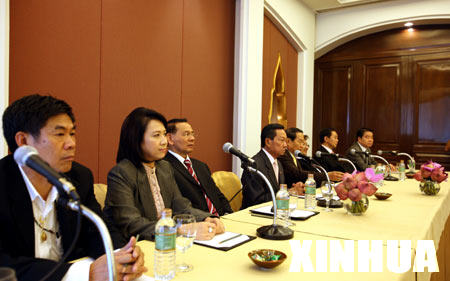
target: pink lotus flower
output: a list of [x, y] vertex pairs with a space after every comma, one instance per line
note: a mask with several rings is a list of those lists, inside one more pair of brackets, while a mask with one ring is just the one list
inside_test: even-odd
[[360, 201], [362, 198], [362, 194], [360, 190], [358, 189], [353, 189], [348, 192], [348, 198], [353, 201]]
[[345, 173], [343, 177], [343, 181], [342, 181], [345, 186], [346, 189], [351, 190], [357, 187], [357, 181], [353, 178], [355, 177], [347, 173]]
[[417, 181], [421, 181], [422, 182], [428, 180], [435, 181], [439, 183], [446, 180], [448, 178], [448, 174], [444, 172], [444, 167], [437, 163], [436, 162], [428, 161], [428, 162], [421, 165], [420, 171], [415, 174], [414, 177]]
[[377, 188], [371, 183], [364, 181], [362, 181], [358, 183], [358, 189], [363, 193], [369, 196], [373, 195], [377, 190]]
[[383, 179], [384, 177], [382, 173], [378, 174], [375, 174], [375, 170], [372, 168], [367, 168], [365, 171], [365, 175], [369, 182], [375, 183]]
[[335, 190], [338, 196], [341, 200], [344, 200], [348, 198], [348, 191], [343, 183], [338, 184], [340, 185], [335, 186]]
[[436, 168], [432, 171], [431, 176], [431, 178], [432, 180], [437, 182], [440, 183], [445, 180], [446, 180], [448, 176], [445, 172], [444, 174], [444, 168], [440, 167], [442, 168]]
[[341, 183], [335, 187], [336, 192], [338, 196], [342, 201], [348, 198], [353, 201], [357, 201], [361, 200], [363, 193], [369, 196], [374, 194], [377, 190], [377, 187], [373, 183], [379, 181], [384, 178], [382, 174], [375, 174], [373, 169], [369, 168], [364, 172], [354, 172], [351, 174], [346, 173], [344, 174], [342, 183]]
[[418, 181], [422, 181], [423, 180], [422, 176], [421, 171], [419, 171], [415, 173], [413, 177]]

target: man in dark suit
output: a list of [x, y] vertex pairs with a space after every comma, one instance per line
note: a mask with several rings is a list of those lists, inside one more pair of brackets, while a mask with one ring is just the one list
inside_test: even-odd
[[[77, 225], [77, 216], [75, 212], [66, 209], [56, 204], [59, 197], [56, 188], [49, 183], [46, 178], [26, 166], [17, 165], [11, 154], [0, 160], [0, 224], [3, 229], [0, 233], [0, 266], [13, 267], [19, 280], [39, 280], [49, 272], [66, 252], [74, 239]], [[57, 171], [64, 174], [75, 186], [83, 204], [101, 216], [100, 207], [94, 196], [92, 174], [86, 167], [74, 162], [76, 144], [74, 118], [71, 108], [67, 103], [49, 96], [31, 95], [15, 101], [5, 111], [3, 117], [3, 131], [10, 151], [14, 152], [19, 146], [28, 145], [35, 147], [41, 158]], [[105, 256], [98, 257], [104, 252], [100, 237], [92, 223], [83, 218], [79, 237], [73, 250], [67, 259], [71, 260], [86, 256], [94, 258], [72, 264], [63, 263], [47, 280], [60, 280], [64, 277], [73, 280], [105, 280], [108, 276]], [[133, 279], [139, 276], [145, 271], [143, 256], [133, 237], [126, 246], [115, 253], [116, 262], [119, 278], [127, 277]]]
[[[356, 136], [358, 140], [352, 144], [349, 148], [346, 153], [346, 157], [354, 163], [358, 171], [363, 171], [371, 165], [375, 165], [377, 164], [375, 160], [368, 156], [372, 153], [370, 149], [372, 146], [374, 141], [373, 134], [373, 130], [366, 128], [360, 128], [357, 132]], [[357, 153], [353, 154], [349, 153], [353, 148]]]
[[338, 161], [338, 157], [333, 150], [336, 149], [338, 142], [338, 136], [337, 131], [333, 128], [326, 128], [319, 133], [319, 137], [321, 145], [319, 151], [327, 154], [320, 155], [321, 157], [314, 156], [314, 159], [319, 162], [321, 166], [325, 168], [326, 171], [331, 171], [350, 172], [354, 169], [348, 168], [344, 165], [343, 165]]
[[[285, 153], [277, 159], [283, 164], [283, 166], [285, 179], [288, 186], [290, 186], [300, 181], [303, 182], [307, 181], [308, 174], [312, 173], [316, 182], [316, 186], [320, 187], [322, 182], [327, 180], [326, 176], [322, 173], [314, 170], [314, 167], [310, 170], [304, 170], [299, 160], [295, 156], [295, 152], [296, 150], [300, 151], [301, 157], [306, 159], [310, 158], [301, 153], [305, 144], [304, 136], [303, 131], [297, 128], [290, 128], [286, 130], [287, 140], [287, 148]], [[344, 173], [336, 171], [332, 171], [327, 173], [332, 181], [339, 181], [342, 177]]]
[[226, 198], [216, 185], [211, 176], [210, 168], [204, 163], [199, 160], [189, 157], [189, 154], [193, 152], [195, 143], [195, 134], [191, 126], [186, 119], [173, 119], [168, 121], [167, 136], [169, 150], [164, 159], [172, 164], [174, 171], [175, 180], [183, 196], [187, 198], [191, 201], [193, 207], [210, 213], [219, 216], [233, 212]]
[[[282, 125], [278, 124], [269, 124], [262, 129], [261, 136], [261, 149], [256, 155], [251, 158], [255, 160], [257, 170], [258, 169], [267, 177], [273, 188], [275, 194], [278, 192], [280, 184], [285, 184], [285, 181], [283, 167], [281, 163], [277, 158], [284, 154], [287, 146], [286, 141], [286, 134]], [[241, 181], [243, 185], [243, 200], [241, 209], [272, 200], [271, 193], [262, 178], [255, 174], [251, 173], [245, 170], [241, 178]], [[290, 188], [295, 189], [299, 194], [303, 193], [303, 184], [299, 181]]]

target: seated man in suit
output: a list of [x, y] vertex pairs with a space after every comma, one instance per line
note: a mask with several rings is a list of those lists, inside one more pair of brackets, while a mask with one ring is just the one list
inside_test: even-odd
[[[300, 150], [301, 158], [310, 159], [301, 153], [302, 149], [304, 149], [305, 143], [303, 131], [297, 128], [290, 128], [286, 130], [287, 140], [287, 148], [285, 153], [277, 159], [282, 163], [286, 182], [290, 186], [299, 181], [304, 182], [307, 180], [308, 174], [313, 173], [314, 175], [314, 179], [316, 182], [316, 186], [320, 187], [322, 182], [327, 180], [327, 177], [322, 173], [317, 171], [313, 168], [312, 170], [304, 170], [301, 165], [300, 161], [295, 157], [295, 150]], [[328, 173], [330, 180], [337, 181], [342, 180], [343, 173], [338, 171], [332, 171]]]
[[[371, 152], [370, 148], [372, 147], [374, 139], [372, 130], [368, 128], [360, 128], [357, 132], [356, 137], [357, 135], [357, 141], [352, 144], [349, 148], [346, 153], [346, 157], [354, 163], [358, 171], [363, 171], [371, 165], [376, 165], [377, 162], [369, 156]], [[357, 152], [364, 152], [367, 154], [357, 153], [356, 152], [353, 156], [350, 152], [353, 148]]]
[[[27, 166], [18, 166], [11, 154], [0, 160], [0, 224], [2, 228], [0, 235], [0, 265], [13, 268], [16, 272], [18, 280], [39, 280], [49, 272], [66, 253], [75, 236], [77, 221], [77, 213], [60, 206], [57, 202], [59, 195], [55, 187], [42, 176]], [[80, 202], [102, 217], [100, 207], [94, 196], [93, 187], [93, 176], [89, 169], [74, 161], [76, 144], [74, 117], [71, 107], [65, 102], [49, 96], [30, 95], [13, 102], [3, 113], [3, 130], [9, 149], [13, 153], [20, 146], [26, 145], [33, 146], [38, 152], [40, 157], [74, 184], [80, 197]], [[67, 261], [87, 256], [92, 258], [70, 264], [65, 261], [47, 280], [107, 280], [108, 273], [105, 255], [99, 257], [104, 251], [101, 238], [95, 226], [88, 219], [83, 219], [79, 237]], [[115, 253], [116, 267], [119, 279], [133, 279], [139, 276], [145, 271], [143, 254], [133, 237], [127, 245]]]
[[172, 164], [174, 171], [175, 179], [182, 195], [190, 200], [193, 207], [210, 213], [213, 215], [219, 216], [233, 212], [226, 198], [216, 185], [211, 176], [211, 172], [207, 164], [188, 156], [194, 151], [195, 135], [193, 129], [186, 119], [173, 119], [168, 121], [167, 135], [169, 152], [166, 155], [164, 159]]
[[337, 131], [333, 128], [327, 128], [322, 130], [319, 134], [319, 139], [322, 146], [318, 150], [327, 154], [320, 157], [314, 155], [314, 159], [319, 162], [321, 166], [325, 168], [326, 171], [352, 172], [354, 170], [351, 168], [341, 164], [338, 160], [338, 156], [335, 154], [334, 149], [336, 149], [338, 142], [338, 136]]
[[[279, 189], [279, 185], [285, 183], [284, 173], [282, 164], [277, 158], [284, 154], [287, 146], [286, 141], [286, 134], [282, 125], [278, 124], [269, 124], [262, 129], [261, 136], [261, 149], [257, 154], [252, 157], [256, 163], [256, 168], [266, 176], [271, 184], [276, 194]], [[245, 170], [242, 176], [241, 181], [243, 185], [243, 200], [241, 209], [272, 200], [271, 194], [266, 184], [260, 176]], [[299, 182], [290, 187], [300, 194], [303, 193], [303, 184]]]

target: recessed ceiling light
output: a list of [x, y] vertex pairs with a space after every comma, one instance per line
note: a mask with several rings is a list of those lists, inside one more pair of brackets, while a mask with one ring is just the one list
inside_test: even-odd
[[413, 26], [413, 23], [412, 22], [408, 22], [404, 24], [405, 27], [409, 27]]

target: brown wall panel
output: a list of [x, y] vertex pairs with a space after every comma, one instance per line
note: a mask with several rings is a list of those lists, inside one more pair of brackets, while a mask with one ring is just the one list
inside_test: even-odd
[[435, 118], [438, 116], [449, 116], [448, 112], [450, 108], [450, 60], [444, 59], [435, 61], [420, 61], [417, 65], [417, 79], [418, 111], [417, 119], [418, 123], [417, 131], [419, 143], [446, 143], [450, 138], [450, 123], [448, 119]]
[[281, 59], [282, 69], [285, 80], [285, 88], [287, 107], [287, 113], [288, 127], [296, 127], [297, 95], [297, 74], [298, 54], [295, 49], [266, 15], [264, 18], [263, 64], [262, 107], [262, 126], [268, 125], [269, 121], [268, 117], [270, 105], [270, 93], [273, 86], [273, 81], [279, 53], [281, 54]]
[[[413, 33], [402, 29], [389, 30], [353, 40], [333, 50], [316, 60], [315, 102], [314, 109], [314, 130], [316, 139], [319, 130], [331, 115], [343, 119], [343, 107], [339, 105], [340, 101], [327, 102], [325, 95], [328, 89], [341, 99], [349, 101], [349, 121], [347, 139], [353, 141], [358, 128], [364, 126], [374, 129], [375, 143], [372, 150], [397, 150], [411, 154], [419, 164], [432, 159], [450, 168], [450, 153], [444, 151], [445, 144], [450, 138], [449, 112], [450, 102], [450, 83], [448, 78], [450, 74], [450, 25], [440, 25], [438, 26], [423, 26], [415, 27]], [[327, 69], [341, 65], [351, 65], [353, 69], [349, 96], [348, 89], [342, 87], [342, 81], [321, 78], [320, 73]], [[398, 157], [394, 157], [389, 160], [399, 161]], [[331, 111], [324, 116], [323, 112]]]
[[63, 1], [44, 0], [40, 1], [10, 1], [10, 102], [32, 93], [50, 94], [58, 98], [66, 100], [72, 107], [76, 117], [77, 133], [77, 148], [76, 161], [83, 163], [93, 170], [94, 175], [98, 175], [98, 159], [92, 155], [97, 155], [98, 143], [98, 121], [100, 66], [100, 32], [101, 0], [95, 0]]
[[207, 163], [212, 171], [221, 170], [230, 170], [231, 162], [231, 155], [223, 153], [222, 146], [226, 141], [232, 141], [233, 107], [233, 95], [234, 85], [233, 81], [234, 59], [234, 17], [229, 16], [234, 14], [235, 5], [233, 0], [219, 1], [187, 0], [184, 6], [183, 47], [181, 110], [180, 115], [188, 118], [197, 134], [195, 150], [193, 156]]
[[102, 54], [101, 77], [100, 112], [100, 128], [99, 133], [101, 142], [99, 147], [100, 181], [105, 182], [108, 171], [115, 164], [121, 125], [126, 116], [135, 108], [141, 106], [151, 108], [169, 116], [180, 112], [181, 90], [183, 2], [174, 0], [166, 1], [103, 1], [102, 10]]
[[365, 101], [363, 110], [364, 118], [364, 126], [371, 128], [377, 133], [377, 138], [384, 143], [399, 143], [399, 130], [400, 108], [398, 102], [398, 98], [400, 87], [400, 64], [374, 64], [372, 65], [365, 65], [365, 95], [364, 93]]
[[73, 106], [77, 119], [78, 148], [77, 159], [93, 170], [96, 181], [106, 182], [107, 173], [115, 162], [121, 124], [128, 113], [137, 106], [144, 106], [158, 110], [168, 118], [183, 115], [189, 118], [200, 134], [195, 155], [209, 163], [212, 169], [231, 170], [230, 156], [220, 151], [223, 143], [232, 138], [233, 75], [234, 53], [234, 1], [185, 0], [149, 1], [90, 0], [68, 1], [45, 0], [36, 2], [11, 1], [10, 100], [13, 101], [20, 97], [33, 92], [50, 93], [66, 100]]

